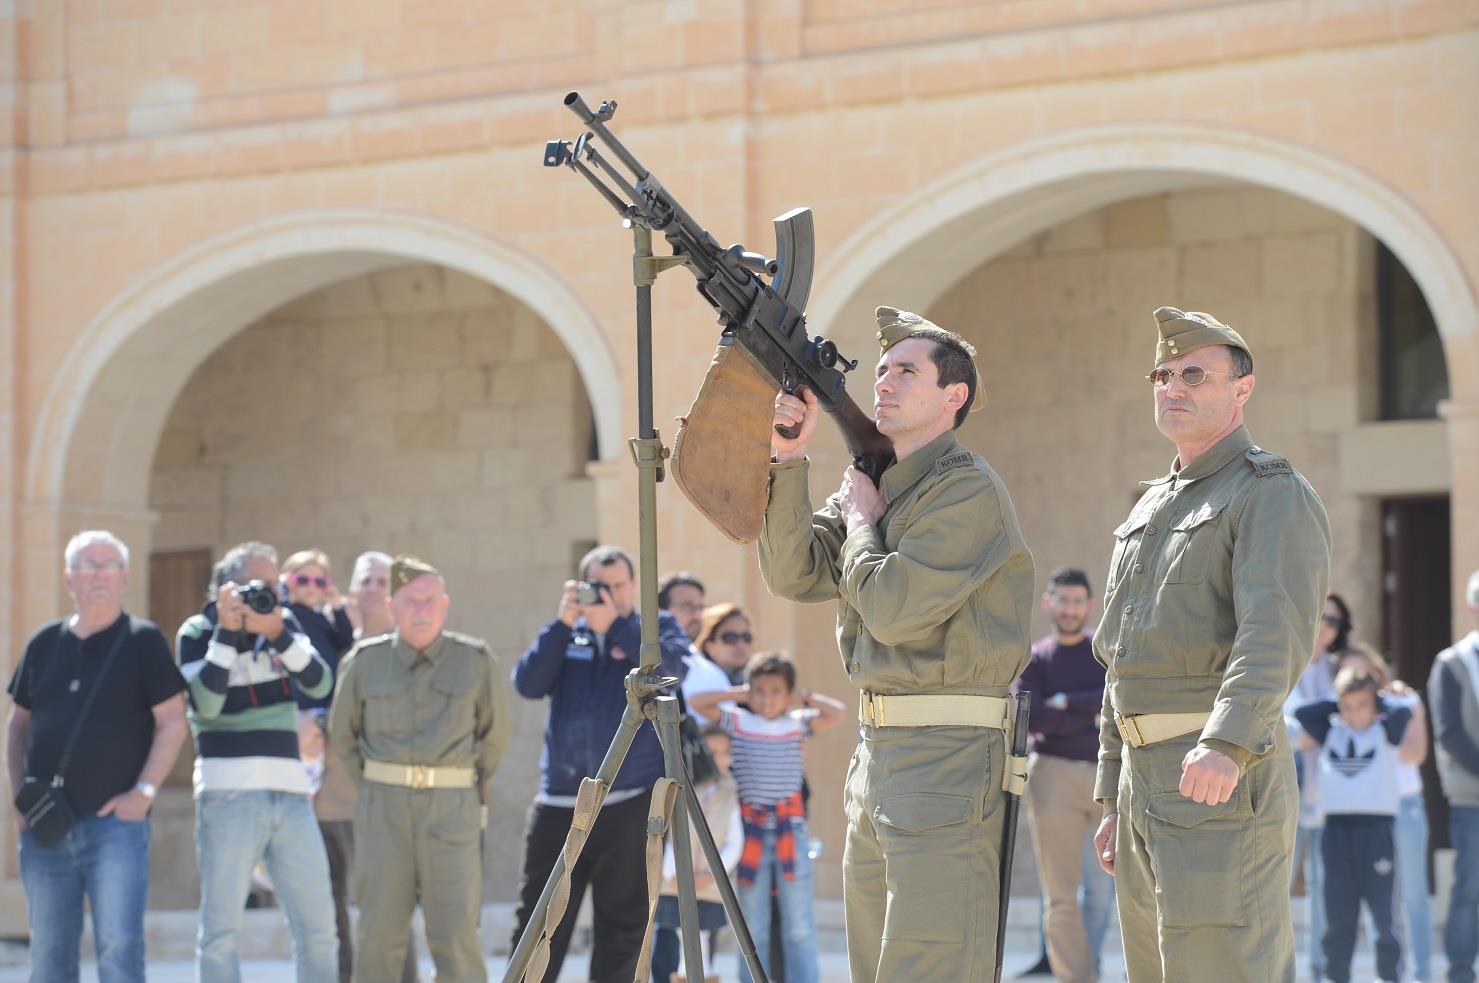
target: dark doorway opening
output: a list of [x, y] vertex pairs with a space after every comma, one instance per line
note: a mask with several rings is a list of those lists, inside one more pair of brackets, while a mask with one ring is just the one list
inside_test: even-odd
[[[1389, 499], [1382, 502], [1383, 540], [1383, 647], [1396, 675], [1425, 696], [1428, 677], [1438, 653], [1452, 642], [1450, 504], [1448, 496]], [[1430, 850], [1449, 846], [1447, 805], [1442, 795], [1432, 750], [1421, 769], [1430, 828]]]

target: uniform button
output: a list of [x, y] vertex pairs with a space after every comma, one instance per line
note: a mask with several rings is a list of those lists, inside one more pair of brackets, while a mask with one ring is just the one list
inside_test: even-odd
[[848, 669], [850, 673], [857, 673], [860, 669], [860, 664], [855, 660], [848, 663]]
[[1125, 654], [1125, 649], [1122, 645], [1116, 648], [1116, 657], [1123, 657]]
[[1139, 574], [1143, 572], [1143, 564], [1137, 562], [1132, 569], [1135, 574]]
[[1123, 612], [1127, 615], [1133, 613], [1134, 608], [1134, 604], [1127, 604]]
[[1156, 533], [1156, 528], [1152, 525], [1148, 525], [1146, 528], [1145, 533], [1148, 536], [1152, 536]]

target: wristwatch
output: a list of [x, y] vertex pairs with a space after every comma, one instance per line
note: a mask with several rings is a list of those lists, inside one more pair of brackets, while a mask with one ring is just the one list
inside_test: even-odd
[[144, 781], [140, 781], [135, 785], [135, 789], [151, 800], [155, 799], [157, 795], [157, 787], [153, 784]]

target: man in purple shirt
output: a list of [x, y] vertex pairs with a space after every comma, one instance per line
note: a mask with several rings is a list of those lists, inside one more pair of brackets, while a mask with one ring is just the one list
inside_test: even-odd
[[[1041, 604], [1053, 622], [1054, 632], [1033, 644], [1031, 660], [1014, 688], [1032, 693], [1029, 775], [1026, 794], [1045, 908], [1045, 931], [1049, 960], [1056, 979], [1070, 983], [1090, 983], [1097, 978], [1098, 954], [1112, 904], [1113, 881], [1092, 862], [1092, 836], [1103, 811], [1092, 798], [1099, 744], [1098, 714], [1101, 710], [1106, 670], [1094, 657], [1087, 623], [1094, 606], [1088, 577], [1080, 568], [1060, 567], [1051, 574]], [[1079, 899], [1081, 885], [1085, 899], [1081, 909]]]

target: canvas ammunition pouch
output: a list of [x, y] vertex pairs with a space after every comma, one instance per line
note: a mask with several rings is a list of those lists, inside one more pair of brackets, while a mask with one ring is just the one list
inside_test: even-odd
[[720, 345], [687, 416], [680, 418], [670, 468], [682, 492], [705, 517], [734, 542], [747, 545], [759, 537], [767, 502], [775, 397], [780, 385], [738, 345]]

